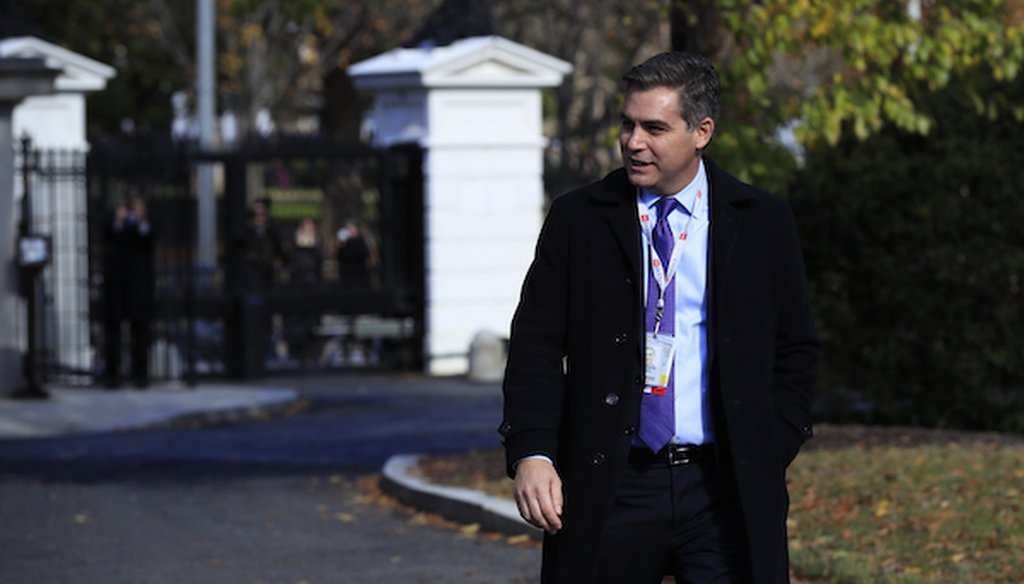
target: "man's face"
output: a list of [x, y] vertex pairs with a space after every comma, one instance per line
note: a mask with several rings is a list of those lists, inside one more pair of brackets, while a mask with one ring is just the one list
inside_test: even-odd
[[698, 151], [707, 145], [714, 131], [714, 122], [707, 117], [693, 130], [688, 129], [686, 121], [681, 117], [676, 90], [660, 87], [643, 90], [633, 90], [626, 95], [619, 138], [624, 166], [632, 183], [660, 195], [672, 195], [683, 189], [694, 177], [698, 168]]

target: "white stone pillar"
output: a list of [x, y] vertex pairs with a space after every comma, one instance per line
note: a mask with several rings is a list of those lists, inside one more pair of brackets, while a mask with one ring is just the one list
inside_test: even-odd
[[506, 336], [543, 218], [543, 152], [547, 142], [542, 133], [541, 89], [559, 85], [572, 65], [499, 37], [475, 37], [437, 48], [397, 49], [355, 65], [349, 70], [358, 87], [374, 91], [375, 103], [372, 118], [376, 146], [415, 142], [424, 147], [425, 307], [425, 358], [429, 374], [466, 374], [469, 348], [475, 334], [484, 331]]
[[[52, 258], [46, 279], [52, 288], [54, 322], [50, 322], [60, 364], [70, 370], [89, 371], [94, 363], [89, 330], [89, 311], [88, 290], [84, 285], [88, 280], [87, 257], [80, 251], [88, 247], [86, 186], [84, 175], [80, 181], [43, 181], [31, 187], [37, 192], [45, 188], [47, 196], [35, 197], [33, 215], [48, 218], [37, 231], [52, 238]], [[14, 108], [12, 121], [15, 140], [28, 136], [34, 148], [58, 154], [65, 164], [83, 164], [88, 147], [87, 136], [86, 93], [103, 90], [115, 73], [114, 68], [35, 37], [15, 37], [0, 40], [0, 56], [43, 59], [48, 67], [58, 72], [52, 94], [28, 97]], [[22, 184], [15, 184], [15, 202], [22, 197]]]
[[32, 59], [0, 59], [0, 182], [0, 263], [0, 396], [9, 396], [23, 389], [22, 348], [17, 328], [19, 304], [19, 277], [16, 259], [17, 219], [20, 214], [16, 208], [14, 197], [14, 147], [12, 118], [14, 106], [28, 96], [52, 92], [56, 71], [47, 68], [42, 60]]

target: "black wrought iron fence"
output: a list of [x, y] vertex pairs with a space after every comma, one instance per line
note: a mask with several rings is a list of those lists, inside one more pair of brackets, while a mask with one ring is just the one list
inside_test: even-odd
[[17, 197], [21, 199], [22, 221], [20, 231], [46, 237], [50, 243], [50, 260], [35, 278], [34, 290], [24, 292], [33, 295], [33, 301], [26, 304], [36, 313], [25, 321], [34, 327], [33, 344], [30, 354], [37, 374], [43, 381], [82, 385], [91, 381], [94, 358], [91, 341], [89, 305], [89, 260], [86, 196], [86, 157], [84, 152], [73, 150], [39, 150], [26, 138], [21, 143], [15, 162], [21, 179], [17, 184]]
[[[52, 243], [52, 259], [39, 274], [34, 306], [35, 365], [46, 383], [87, 384], [108, 380], [138, 381], [137, 363], [144, 360], [146, 381], [187, 380], [205, 376], [253, 377], [269, 371], [290, 372], [331, 369], [421, 367], [424, 301], [422, 155], [418, 147], [407, 146], [383, 150], [304, 139], [263, 143], [227, 152], [200, 153], [162, 138], [98, 141], [89, 152], [42, 150], [25, 141], [18, 154], [19, 185], [27, 220], [22, 230], [45, 236]], [[199, 164], [214, 165], [216, 180], [215, 264], [197, 266], [197, 220], [196, 169]], [[131, 254], [122, 230], [138, 204], [148, 245], [144, 254]], [[267, 247], [254, 223], [254, 213], [261, 207], [277, 241]], [[144, 333], [136, 326], [140, 316], [145, 323]]]

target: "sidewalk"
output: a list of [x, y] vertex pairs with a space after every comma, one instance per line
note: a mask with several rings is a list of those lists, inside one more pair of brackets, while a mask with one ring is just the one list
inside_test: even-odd
[[110, 390], [87, 387], [51, 387], [46, 390], [51, 398], [37, 400], [0, 398], [0, 440], [53, 437], [77, 434], [121, 431], [163, 425], [185, 419], [198, 418], [212, 421], [237, 419], [288, 406], [299, 398], [295, 390], [284, 388], [267, 388], [218, 383], [201, 385], [191, 388], [178, 384], [159, 384], [142, 391], [127, 388]]

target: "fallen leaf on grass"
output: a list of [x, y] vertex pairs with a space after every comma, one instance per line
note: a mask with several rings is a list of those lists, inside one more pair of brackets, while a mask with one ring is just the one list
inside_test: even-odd
[[512, 545], [521, 545], [525, 544], [530, 543], [535, 540], [528, 534], [520, 534], [522, 535], [510, 536], [506, 538], [506, 542]]
[[889, 508], [891, 504], [890, 500], [883, 499], [878, 502], [875, 507], [874, 513], [875, 517], [886, 517], [889, 513]]

